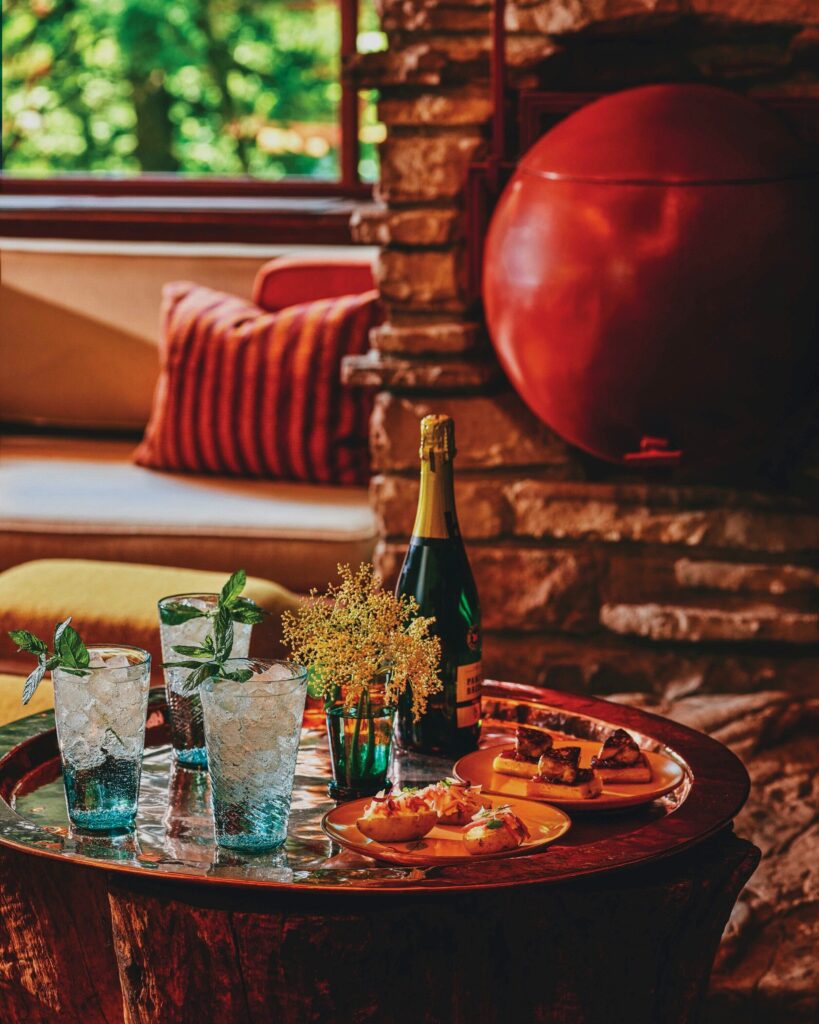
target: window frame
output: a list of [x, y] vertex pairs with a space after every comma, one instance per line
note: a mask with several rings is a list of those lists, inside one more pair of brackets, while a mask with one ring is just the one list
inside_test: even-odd
[[[33, 178], [0, 171], [0, 234], [12, 237], [49, 237], [147, 240], [308, 242], [343, 244], [351, 242], [349, 223], [352, 200], [365, 201], [372, 199], [373, 186], [361, 180], [358, 170], [359, 150], [359, 93], [349, 66], [356, 52], [359, 17], [359, 0], [338, 0], [340, 32], [339, 177], [330, 181], [291, 177], [273, 181], [236, 177], [186, 177], [181, 175], [147, 173], [130, 177], [64, 173], [53, 177]], [[230, 199], [244, 199], [241, 210], [231, 208]], [[169, 200], [158, 210], [155, 200]]]

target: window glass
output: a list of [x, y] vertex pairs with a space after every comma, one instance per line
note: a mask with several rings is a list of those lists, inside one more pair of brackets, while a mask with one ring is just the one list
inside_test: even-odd
[[[339, 176], [340, 124], [340, 16], [338, 0], [2, 0], [2, 45], [3, 67], [2, 120], [3, 170], [18, 175], [49, 177], [64, 173], [133, 175], [155, 172], [194, 176], [252, 176], [270, 181], [293, 175], [329, 181]], [[371, 181], [377, 174], [377, 144], [384, 130], [376, 121], [373, 93], [362, 94], [360, 121], [361, 175]], [[358, 42], [367, 50], [385, 45], [369, 0], [362, 9]]]
[[[378, 94], [376, 90], [365, 90], [360, 93], [359, 154], [358, 173], [363, 181], [372, 182], [377, 179], [379, 166], [378, 157], [378, 144], [385, 138], [385, 126], [378, 121], [377, 110]], [[386, 49], [388, 44], [386, 34], [380, 30], [380, 24], [374, 6], [374, 0], [361, 0], [359, 8], [359, 28], [356, 47], [359, 53], [377, 52]]]

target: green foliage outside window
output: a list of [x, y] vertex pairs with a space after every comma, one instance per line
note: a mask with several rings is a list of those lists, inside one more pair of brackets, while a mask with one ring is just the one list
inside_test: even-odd
[[[294, 175], [330, 180], [339, 174], [339, 12], [336, 0], [2, 0], [3, 36], [2, 125], [3, 169], [11, 173], [42, 177], [66, 172], [133, 174], [159, 171], [192, 175], [251, 175], [269, 180]], [[375, 144], [380, 133], [371, 96], [362, 111], [361, 172], [366, 179], [376, 174]], [[368, 3], [362, 13], [362, 37], [378, 45], [375, 18]]]

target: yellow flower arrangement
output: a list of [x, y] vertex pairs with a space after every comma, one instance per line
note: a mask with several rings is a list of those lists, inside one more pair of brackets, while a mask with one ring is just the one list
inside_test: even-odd
[[417, 720], [425, 711], [428, 697], [442, 688], [438, 672], [441, 651], [439, 638], [429, 633], [435, 618], [419, 616], [417, 602], [409, 596], [397, 597], [383, 588], [371, 565], [361, 564], [355, 573], [349, 565], [338, 565], [340, 584], [329, 586], [325, 595], [319, 596], [314, 589], [296, 613], [285, 612], [282, 617], [284, 641], [290, 649], [292, 657], [310, 669], [310, 692], [315, 696], [323, 696], [327, 705], [341, 698], [347, 709], [360, 708], [359, 713], [369, 706], [371, 689], [377, 681], [383, 685], [383, 701], [393, 707], [408, 685], [411, 689], [413, 717]]

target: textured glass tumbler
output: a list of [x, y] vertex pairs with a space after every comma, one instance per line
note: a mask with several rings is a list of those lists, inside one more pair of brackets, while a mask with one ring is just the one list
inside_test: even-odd
[[[181, 690], [192, 670], [184, 668], [166, 668], [164, 670], [166, 694], [170, 717], [171, 735], [175, 758], [182, 765], [193, 768], [203, 768], [207, 766], [201, 703], [199, 694], [186, 694]], [[173, 625], [163, 622], [163, 608], [170, 604], [179, 604], [210, 613], [217, 605], [218, 595], [189, 593], [164, 597], [158, 603], [160, 619], [160, 633], [163, 661], [186, 660], [186, 656], [173, 651], [174, 646], [201, 646], [213, 625], [212, 618], [198, 617]], [[249, 650], [252, 625], [233, 622], [234, 637], [231, 658], [246, 658]]]
[[207, 751], [213, 799], [216, 841], [220, 846], [248, 851], [273, 850], [285, 843], [307, 685], [307, 671], [295, 663], [254, 659], [227, 661], [224, 670], [251, 669], [252, 675], [245, 683], [222, 678], [207, 680], [201, 689]]
[[144, 743], [150, 673], [150, 655], [142, 649], [125, 645], [89, 646], [90, 666], [77, 676], [63, 668], [53, 669], [55, 716], [69, 819], [77, 828], [98, 831], [133, 827], [136, 813]]

